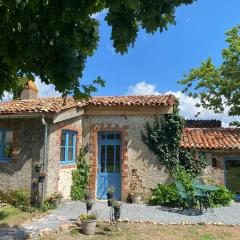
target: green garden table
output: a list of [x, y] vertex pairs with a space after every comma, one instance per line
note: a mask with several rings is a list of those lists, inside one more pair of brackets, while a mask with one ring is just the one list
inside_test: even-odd
[[217, 191], [219, 188], [217, 186], [204, 184], [196, 183], [198, 184], [193, 184], [193, 188], [197, 191], [196, 196], [197, 194], [199, 201], [200, 205], [200, 209], [202, 213], [202, 207], [206, 209], [206, 211], [209, 207], [211, 209], [209, 198], [209, 195], [213, 192]]
[[218, 190], [220, 188], [218, 187], [213, 185], [201, 184], [193, 184], [193, 187], [197, 190], [199, 190], [205, 192], [214, 192]]

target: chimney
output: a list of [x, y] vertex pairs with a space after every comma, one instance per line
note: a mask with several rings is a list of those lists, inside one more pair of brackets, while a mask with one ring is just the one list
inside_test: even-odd
[[38, 96], [38, 90], [35, 84], [32, 80], [28, 80], [25, 85], [20, 97], [21, 100], [25, 100], [36, 99]]

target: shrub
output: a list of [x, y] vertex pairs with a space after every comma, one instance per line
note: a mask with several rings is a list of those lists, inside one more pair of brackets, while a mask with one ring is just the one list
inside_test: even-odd
[[46, 211], [51, 210], [55, 208], [51, 202], [47, 201], [46, 201], [42, 204], [41, 205], [38, 209], [40, 212], [48, 212]]
[[21, 189], [17, 190], [14, 190], [7, 194], [7, 193], [0, 192], [0, 201], [10, 204], [15, 207], [20, 209], [21, 210], [27, 212], [31, 212], [32, 210], [31, 206], [30, 197], [29, 193]]
[[172, 206], [173, 207], [178, 206], [181, 204], [181, 200], [177, 191], [175, 184], [158, 184], [156, 188], [153, 191], [153, 193], [149, 201], [149, 204], [154, 205], [168, 206]]
[[[158, 184], [156, 188], [153, 191], [153, 193], [149, 201], [150, 206], [151, 205], [157, 205], [175, 207], [180, 206], [183, 204], [181, 199], [176, 188], [175, 184]], [[229, 206], [230, 204], [234, 199], [234, 194], [226, 189], [225, 187], [221, 186], [220, 186], [218, 191], [212, 193], [210, 197], [210, 203], [211, 207]], [[185, 207], [190, 207], [196, 206], [197, 202], [196, 203], [194, 196], [191, 203], [190, 201], [189, 204], [191, 205], [187, 206], [185, 201]]]
[[9, 197], [10, 202], [9, 203], [15, 207], [21, 209], [23, 211], [30, 211], [31, 205], [30, 201], [30, 197], [28, 193], [25, 191], [21, 189], [19, 190], [17, 190], [10, 192]]
[[77, 166], [77, 169], [72, 172], [72, 178], [73, 182], [71, 188], [71, 198], [74, 200], [82, 200], [87, 192], [88, 183], [89, 177], [89, 172], [90, 170], [89, 165], [85, 157], [85, 155], [84, 150], [81, 149], [79, 154]]
[[232, 200], [233, 202], [234, 198], [234, 194], [225, 188], [226, 187], [220, 186], [218, 191], [215, 192], [211, 194], [210, 201], [212, 207], [227, 206], [229, 206]]

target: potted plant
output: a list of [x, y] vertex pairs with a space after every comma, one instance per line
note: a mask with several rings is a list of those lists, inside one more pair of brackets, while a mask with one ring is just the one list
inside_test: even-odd
[[86, 206], [87, 212], [90, 211], [91, 211], [92, 207], [92, 202], [89, 200], [86, 201]]
[[113, 199], [113, 195], [115, 190], [114, 187], [109, 187], [107, 190], [107, 199], [109, 200]]
[[97, 220], [97, 215], [95, 214], [82, 214], [81, 213], [80, 218], [82, 224], [82, 228], [83, 234], [88, 235], [93, 235], [95, 232]]
[[46, 176], [46, 174], [47, 173], [41, 172], [39, 176], [39, 181], [41, 184], [44, 180]]
[[48, 200], [53, 206], [55, 208], [59, 207], [62, 201], [63, 197], [64, 196], [60, 193], [55, 193], [51, 195], [50, 195], [48, 199]]
[[85, 191], [87, 192], [84, 194], [84, 197], [85, 201], [91, 200], [91, 195], [89, 191]]
[[136, 192], [131, 196], [132, 200], [132, 203], [136, 204], [140, 204], [141, 203], [142, 193], [140, 192]]
[[40, 172], [42, 164], [38, 161], [37, 161], [35, 162], [34, 163], [34, 167], [36, 172]]
[[112, 205], [113, 199], [108, 199], [107, 202], [108, 206], [111, 207], [112, 207]]
[[35, 189], [38, 187], [38, 179], [33, 179], [32, 182], [32, 188]]
[[116, 222], [120, 217], [121, 213], [121, 206], [120, 202], [116, 201], [113, 201], [112, 206], [113, 204], [114, 212], [114, 218]]

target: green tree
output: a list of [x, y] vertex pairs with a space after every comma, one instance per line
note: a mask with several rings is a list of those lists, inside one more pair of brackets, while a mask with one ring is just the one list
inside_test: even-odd
[[[228, 113], [231, 116], [240, 116], [240, 24], [232, 29], [226, 32], [227, 39], [226, 40], [228, 47], [222, 50], [222, 56], [223, 60], [221, 66], [215, 66], [211, 58], [208, 58], [208, 60], [203, 62], [199, 68], [191, 69], [189, 74], [185, 75], [184, 79], [179, 82], [186, 87], [182, 91], [187, 92], [190, 97], [199, 98], [199, 102], [197, 106], [201, 106], [207, 109], [213, 110], [215, 113], [219, 113], [223, 112], [227, 105], [229, 110]], [[235, 122], [231, 124], [239, 125], [239, 122]]]
[[1, 81], [0, 88], [0, 96], [2, 96], [4, 91], [11, 91], [18, 85], [19, 77], [25, 77], [34, 79], [34, 76], [39, 76], [42, 81], [47, 84], [51, 83], [55, 85], [57, 90], [65, 95], [71, 93], [78, 97], [87, 97], [91, 92], [96, 91], [97, 85], [104, 86], [104, 81], [98, 77], [89, 85], [79, 85], [79, 81], [83, 76], [83, 72], [87, 58], [93, 55], [99, 41], [99, 22], [91, 16], [106, 9], [107, 10], [105, 20], [112, 29], [111, 38], [114, 47], [116, 51], [122, 54], [127, 52], [130, 45], [134, 45], [139, 28], [145, 29], [147, 33], [154, 33], [159, 30], [162, 31], [170, 24], [175, 24], [175, 12], [176, 8], [183, 4], [190, 4], [195, 0], [87, 0], [83, 1], [79, 0], [0, 0], [0, 77]]

